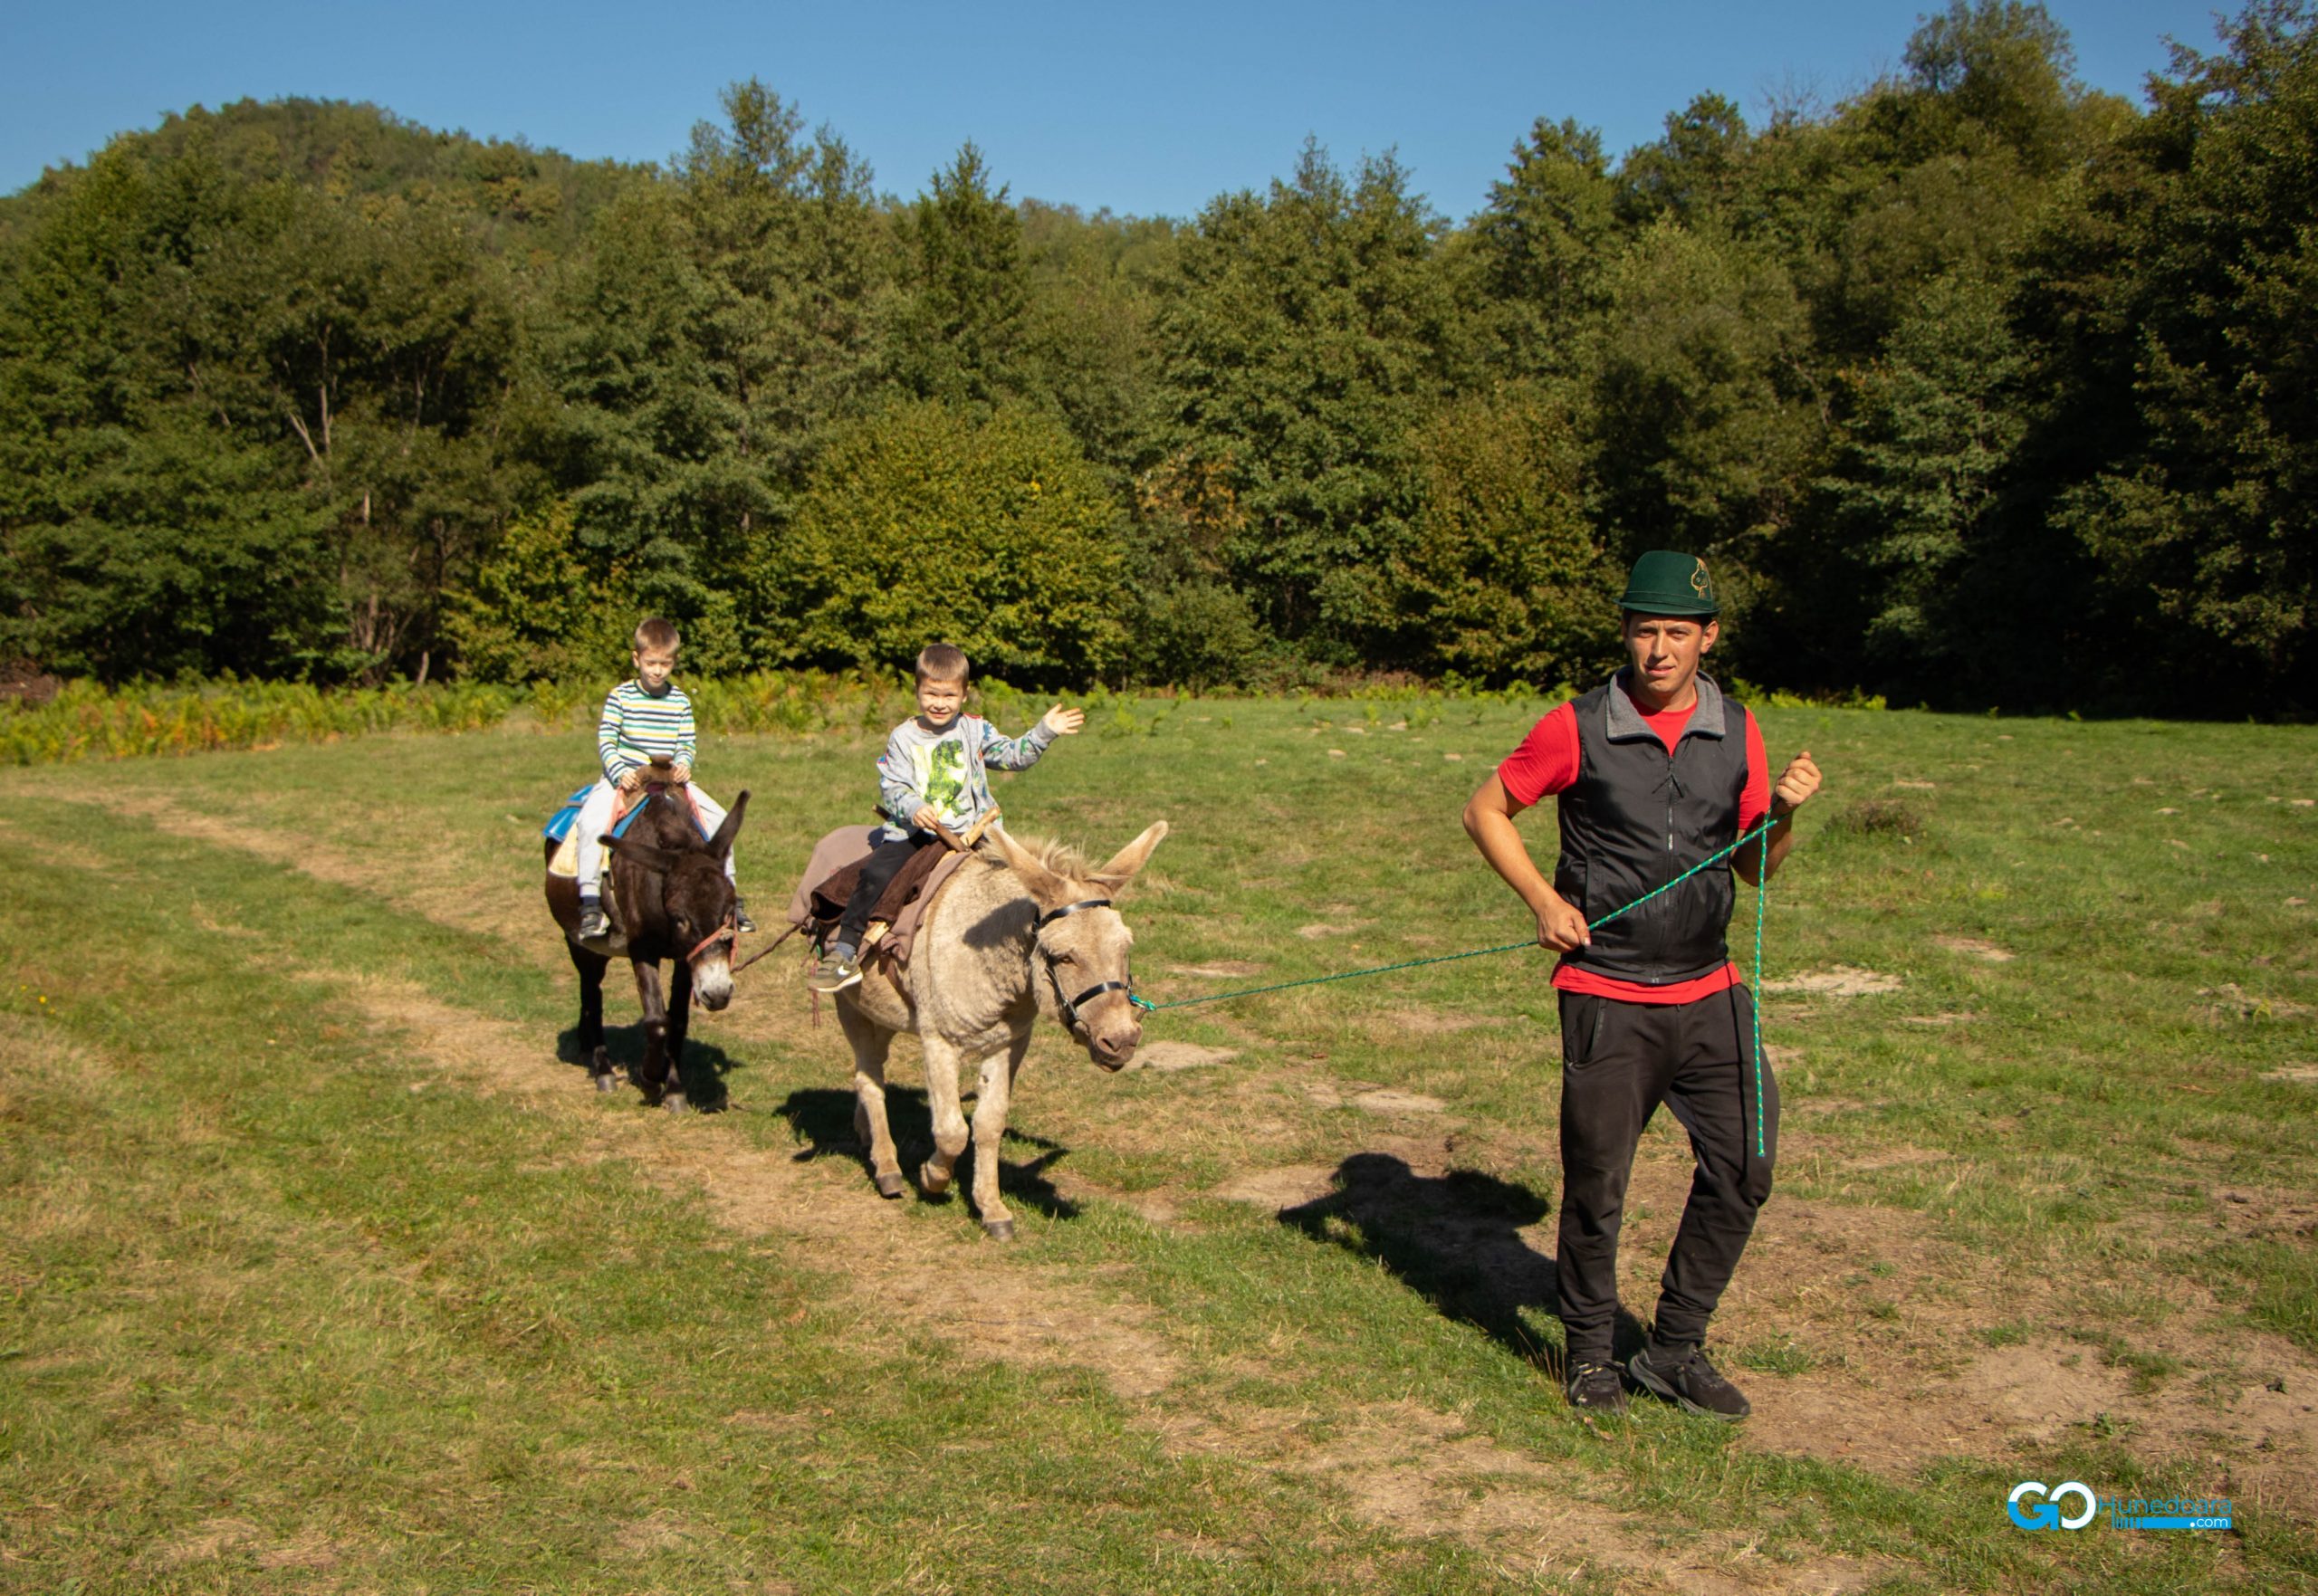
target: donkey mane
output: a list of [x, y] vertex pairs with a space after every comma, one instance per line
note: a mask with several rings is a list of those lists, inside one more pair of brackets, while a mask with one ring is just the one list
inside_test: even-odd
[[1017, 846], [1031, 855], [1041, 867], [1074, 881], [1085, 881], [1090, 878], [1097, 866], [1075, 846], [1053, 838], [1019, 835], [1009, 832], [1009, 836]]

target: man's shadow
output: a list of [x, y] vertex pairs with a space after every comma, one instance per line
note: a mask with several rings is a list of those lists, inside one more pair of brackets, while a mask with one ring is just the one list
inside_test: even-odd
[[[855, 1133], [853, 1119], [856, 1099], [851, 1091], [807, 1087], [791, 1092], [777, 1109], [805, 1145], [793, 1157], [798, 1163], [833, 1157], [857, 1161], [867, 1172], [868, 1148]], [[1009, 1204], [1020, 1202], [1051, 1219], [1076, 1219], [1081, 1209], [1047, 1178], [1047, 1171], [1068, 1155], [1069, 1148], [1010, 1126], [1004, 1132], [1004, 1145], [1035, 1148], [1038, 1155], [1024, 1164], [1001, 1159], [1000, 1189]], [[902, 1170], [915, 1186], [920, 1167], [934, 1148], [931, 1106], [924, 1089], [889, 1084], [886, 1089], [887, 1123]], [[971, 1144], [957, 1164], [955, 1185], [937, 1202], [970, 1190], [974, 1153]], [[965, 1116], [972, 1118], [970, 1097]]]
[[[1339, 1189], [1327, 1197], [1279, 1212], [1280, 1222], [1382, 1264], [1448, 1318], [1476, 1326], [1523, 1359], [1559, 1372], [1563, 1357], [1555, 1310], [1558, 1294], [1556, 1261], [1530, 1246], [1519, 1232], [1551, 1212], [1551, 1201], [1528, 1187], [1470, 1170], [1452, 1170], [1439, 1177], [1420, 1177], [1398, 1156], [1362, 1152], [1345, 1159], [1336, 1172]], [[1614, 1327], [1614, 1355], [1623, 1360], [1644, 1343], [1642, 1324], [1621, 1305]], [[1551, 1329], [1545, 1334], [1523, 1314], [1527, 1309]]]
[[[688, 1037], [679, 1066], [679, 1075], [688, 1104], [697, 1112], [713, 1113], [723, 1111], [730, 1104], [725, 1077], [744, 1066], [717, 1045]], [[606, 1027], [603, 1044], [612, 1062], [628, 1085], [641, 1089], [640, 1076], [647, 1048], [646, 1032], [640, 1019], [632, 1025]], [[580, 1047], [577, 1025], [566, 1027], [558, 1037], [558, 1060], [589, 1072], [592, 1066]]]

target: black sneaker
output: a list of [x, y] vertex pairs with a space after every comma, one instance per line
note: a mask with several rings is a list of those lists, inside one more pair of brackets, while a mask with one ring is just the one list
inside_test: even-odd
[[736, 896], [733, 911], [735, 932], [743, 934], [753, 934], [759, 928], [747, 913], [744, 903]]
[[1621, 1414], [1627, 1409], [1627, 1398], [1619, 1371], [1614, 1363], [1582, 1361], [1570, 1364], [1566, 1393], [1569, 1404], [1582, 1412]]
[[1748, 1399], [1731, 1383], [1716, 1371], [1700, 1351], [1691, 1348], [1680, 1362], [1670, 1362], [1671, 1354], [1659, 1353], [1660, 1362], [1652, 1362], [1650, 1350], [1646, 1347], [1629, 1359], [1627, 1370], [1636, 1382], [1661, 1399], [1677, 1403], [1688, 1413], [1734, 1421], [1747, 1418], [1751, 1410]]
[[833, 957], [824, 958], [806, 977], [806, 985], [812, 990], [825, 994], [833, 994], [858, 983], [862, 978], [859, 967], [854, 959]]
[[608, 936], [610, 929], [608, 920], [599, 904], [588, 903], [582, 905], [577, 935], [582, 941], [602, 940]]

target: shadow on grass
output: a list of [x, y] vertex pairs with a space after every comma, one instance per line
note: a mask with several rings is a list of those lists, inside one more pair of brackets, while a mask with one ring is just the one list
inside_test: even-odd
[[[1310, 1237], [1378, 1261], [1451, 1320], [1471, 1324], [1526, 1360], [1560, 1376], [1562, 1355], [1557, 1331], [1549, 1342], [1523, 1316], [1526, 1309], [1552, 1324], [1557, 1280], [1555, 1259], [1534, 1249], [1519, 1232], [1550, 1212], [1550, 1200], [1528, 1187], [1474, 1171], [1452, 1170], [1439, 1177], [1420, 1176], [1396, 1155], [1363, 1152], [1346, 1158], [1335, 1171], [1339, 1189], [1327, 1197], [1279, 1211], [1279, 1219]], [[1614, 1354], [1623, 1360], [1644, 1343], [1642, 1324], [1621, 1306], [1614, 1333]]]
[[[777, 1108], [805, 1145], [793, 1157], [800, 1163], [834, 1156], [857, 1161], [867, 1171], [867, 1148], [854, 1132], [855, 1095], [849, 1091], [823, 1088], [794, 1090]], [[1025, 1164], [1001, 1161], [1000, 1190], [1010, 1203], [1020, 1202], [1049, 1219], [1074, 1219], [1082, 1210], [1047, 1179], [1046, 1171], [1068, 1155], [1070, 1149], [1047, 1139], [1009, 1127], [1004, 1142], [1037, 1150], [1038, 1155]], [[887, 1085], [886, 1094], [887, 1121], [901, 1167], [915, 1184], [920, 1165], [933, 1153], [934, 1144], [930, 1104], [923, 1089]], [[971, 1190], [973, 1152], [969, 1149], [957, 1166], [953, 1192]], [[964, 1111], [971, 1123], [972, 1099], [967, 1098]], [[947, 1201], [950, 1194], [930, 1200]]]
[[[724, 1077], [745, 1066], [718, 1046], [688, 1037], [678, 1070], [687, 1101], [695, 1112], [719, 1113], [728, 1105], [729, 1094]], [[637, 1087], [646, 1052], [646, 1036], [640, 1018], [631, 1025], [605, 1027], [604, 1045], [611, 1059], [632, 1087]], [[558, 1060], [589, 1073], [591, 1066], [579, 1046], [577, 1026], [568, 1027], [558, 1036]]]

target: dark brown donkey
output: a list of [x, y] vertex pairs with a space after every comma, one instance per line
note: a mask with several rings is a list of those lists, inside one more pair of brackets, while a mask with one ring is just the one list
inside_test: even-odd
[[[647, 1039], [640, 1084], [648, 1100], [676, 1113], [688, 1109], [679, 1071], [693, 998], [711, 1011], [722, 1010], [731, 1000], [736, 895], [723, 871], [750, 796], [741, 791], [714, 836], [704, 841], [682, 794], [664, 789], [648, 796], [622, 838], [607, 838], [612, 901], [635, 974]], [[601, 1093], [615, 1090], [615, 1075], [603, 1039], [603, 980], [610, 959], [582, 945], [575, 937], [580, 917], [577, 882], [550, 872], [545, 881], [548, 906], [563, 933], [581, 986], [579, 1043]], [[658, 966], [665, 960], [675, 962], [667, 1001], [663, 1005]], [[558, 844], [547, 844], [551, 860]]]

